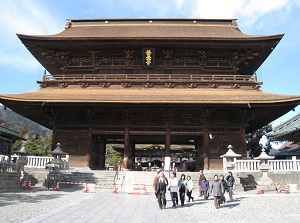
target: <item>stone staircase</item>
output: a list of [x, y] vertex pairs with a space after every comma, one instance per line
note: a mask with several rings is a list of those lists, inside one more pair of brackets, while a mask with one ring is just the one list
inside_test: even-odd
[[116, 171], [102, 171], [96, 170], [82, 169], [74, 170], [70, 169], [70, 170], [61, 172], [62, 175], [61, 182], [62, 180], [61, 187], [84, 187], [87, 182], [90, 187], [92, 187], [95, 189], [112, 189], [114, 185], [114, 180], [116, 176]]
[[[92, 170], [85, 168], [80, 169], [70, 169], [66, 171], [61, 171], [61, 182], [60, 187], [74, 187], [83, 188], [86, 182], [87, 183], [96, 190], [104, 189], [113, 190], [115, 184], [118, 192], [125, 192], [125, 187], [126, 181], [133, 181], [133, 188], [146, 188], [148, 193], [153, 193], [154, 191], [152, 186], [154, 178], [157, 174], [155, 171], [124, 171], [120, 172], [99, 170]], [[262, 176], [262, 172], [254, 172], [250, 173], [234, 173], [235, 178], [236, 180], [234, 190], [239, 191], [255, 190], [257, 183]], [[281, 185], [288, 184], [299, 184], [300, 180], [300, 173], [268, 173], [269, 177], [273, 180], [275, 190], [275, 184], [280, 183]], [[195, 193], [198, 193], [198, 182], [199, 172], [177, 172], [177, 178], [179, 179], [182, 173], [183, 174], [191, 176], [195, 187]], [[203, 171], [208, 181], [212, 181], [215, 174], [221, 175], [219, 174], [227, 175], [221, 170], [210, 170], [206, 171]], [[169, 178], [169, 174], [167, 171], [165, 174], [167, 178]], [[130, 177], [126, 179], [127, 175]]]
[[[62, 182], [70, 182], [70, 184], [65, 183], [60, 185], [63, 187], [70, 187], [83, 186], [86, 182], [91, 185], [96, 189], [109, 189], [113, 190], [115, 182], [118, 191], [125, 191], [126, 177], [129, 175], [131, 179], [129, 180], [133, 180], [133, 188], [146, 188], [148, 193], [153, 193], [154, 191], [152, 186], [154, 178], [157, 174], [155, 171], [121, 171], [123, 172], [109, 171], [97, 170], [81, 169], [71, 170], [62, 172]], [[182, 174], [189, 175], [192, 179], [196, 190], [198, 191], [198, 182], [199, 172], [177, 172], [177, 178], [179, 179]], [[205, 176], [209, 181], [213, 180], [213, 176], [216, 174], [222, 174], [222, 171], [214, 170], [209, 171], [205, 171]], [[169, 173], [165, 173], [166, 177], [169, 178]], [[81, 183], [83, 184], [71, 184], [72, 183]]]

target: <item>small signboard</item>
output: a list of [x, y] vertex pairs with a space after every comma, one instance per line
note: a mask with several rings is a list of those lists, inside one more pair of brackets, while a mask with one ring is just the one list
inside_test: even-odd
[[133, 193], [134, 177], [134, 172], [132, 172], [126, 171], [125, 184], [125, 193]]
[[143, 68], [150, 69], [156, 68], [155, 67], [155, 48], [143, 48], [142, 51], [143, 64]]

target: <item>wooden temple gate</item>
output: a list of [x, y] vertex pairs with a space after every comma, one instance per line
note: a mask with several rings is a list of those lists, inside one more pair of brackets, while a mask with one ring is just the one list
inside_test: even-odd
[[257, 80], [256, 71], [279, 43], [283, 35], [258, 36], [245, 35], [239, 30], [236, 20], [198, 19], [88, 19], [84, 20], [68, 20], [63, 32], [53, 35], [18, 35], [23, 44], [47, 70], [39, 83], [41, 88], [36, 91], [10, 95], [0, 95], [0, 102], [16, 112], [53, 130], [53, 150], [59, 141], [64, 151], [70, 154], [70, 166], [87, 166], [91, 168], [104, 168], [106, 144], [121, 143], [125, 168], [134, 169], [135, 157], [139, 156], [135, 145], [147, 143], [163, 145], [161, 153], [165, 158], [170, 160], [173, 150], [172, 145], [191, 145], [195, 154], [196, 171], [201, 168], [208, 169], [222, 168], [222, 161], [219, 156], [226, 153], [228, 144], [233, 145], [234, 151], [246, 158], [246, 134], [251, 132], [267, 124], [291, 110], [300, 103], [300, 97], [267, 93], [259, 89], [262, 83]]

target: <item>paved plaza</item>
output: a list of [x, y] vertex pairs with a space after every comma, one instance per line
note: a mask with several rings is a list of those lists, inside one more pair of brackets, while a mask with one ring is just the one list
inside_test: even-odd
[[[49, 222], [65, 223], [70, 222], [87, 222], [91, 223], [96, 222], [132, 222], [136, 223], [147, 222], [214, 222], [218, 221], [243, 222], [300, 222], [300, 193], [286, 194], [282, 193], [270, 192], [259, 195], [252, 191], [235, 193], [234, 201], [223, 204], [220, 209], [215, 209], [212, 196], [208, 200], [195, 196], [194, 202], [186, 203], [184, 207], [179, 206], [175, 208], [170, 207], [172, 206], [169, 193], [167, 193], [167, 209], [159, 209], [156, 198], [154, 194], [140, 195], [127, 194], [121, 191], [116, 194], [112, 193], [112, 190], [100, 190], [93, 193], [85, 193], [81, 190], [72, 190], [65, 188], [64, 191], [44, 190], [28, 190], [16, 192], [1, 192], [0, 211], [2, 222], [18, 222], [35, 223], [40, 222], [44, 223]], [[21, 215], [18, 217], [13, 215]]]

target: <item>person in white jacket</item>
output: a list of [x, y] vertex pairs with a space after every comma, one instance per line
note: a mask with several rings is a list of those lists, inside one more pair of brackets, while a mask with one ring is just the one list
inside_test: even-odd
[[192, 192], [194, 188], [194, 186], [193, 182], [191, 178], [191, 176], [187, 176], [187, 184], [186, 193], [188, 197], [188, 201], [186, 202], [190, 202], [190, 200], [194, 201], [194, 197], [192, 197]]
[[176, 177], [176, 172], [172, 172], [171, 174], [171, 178], [169, 180], [169, 184], [168, 188], [170, 192], [171, 198], [173, 203], [172, 207], [176, 207], [177, 204], [178, 206], [178, 179]]

